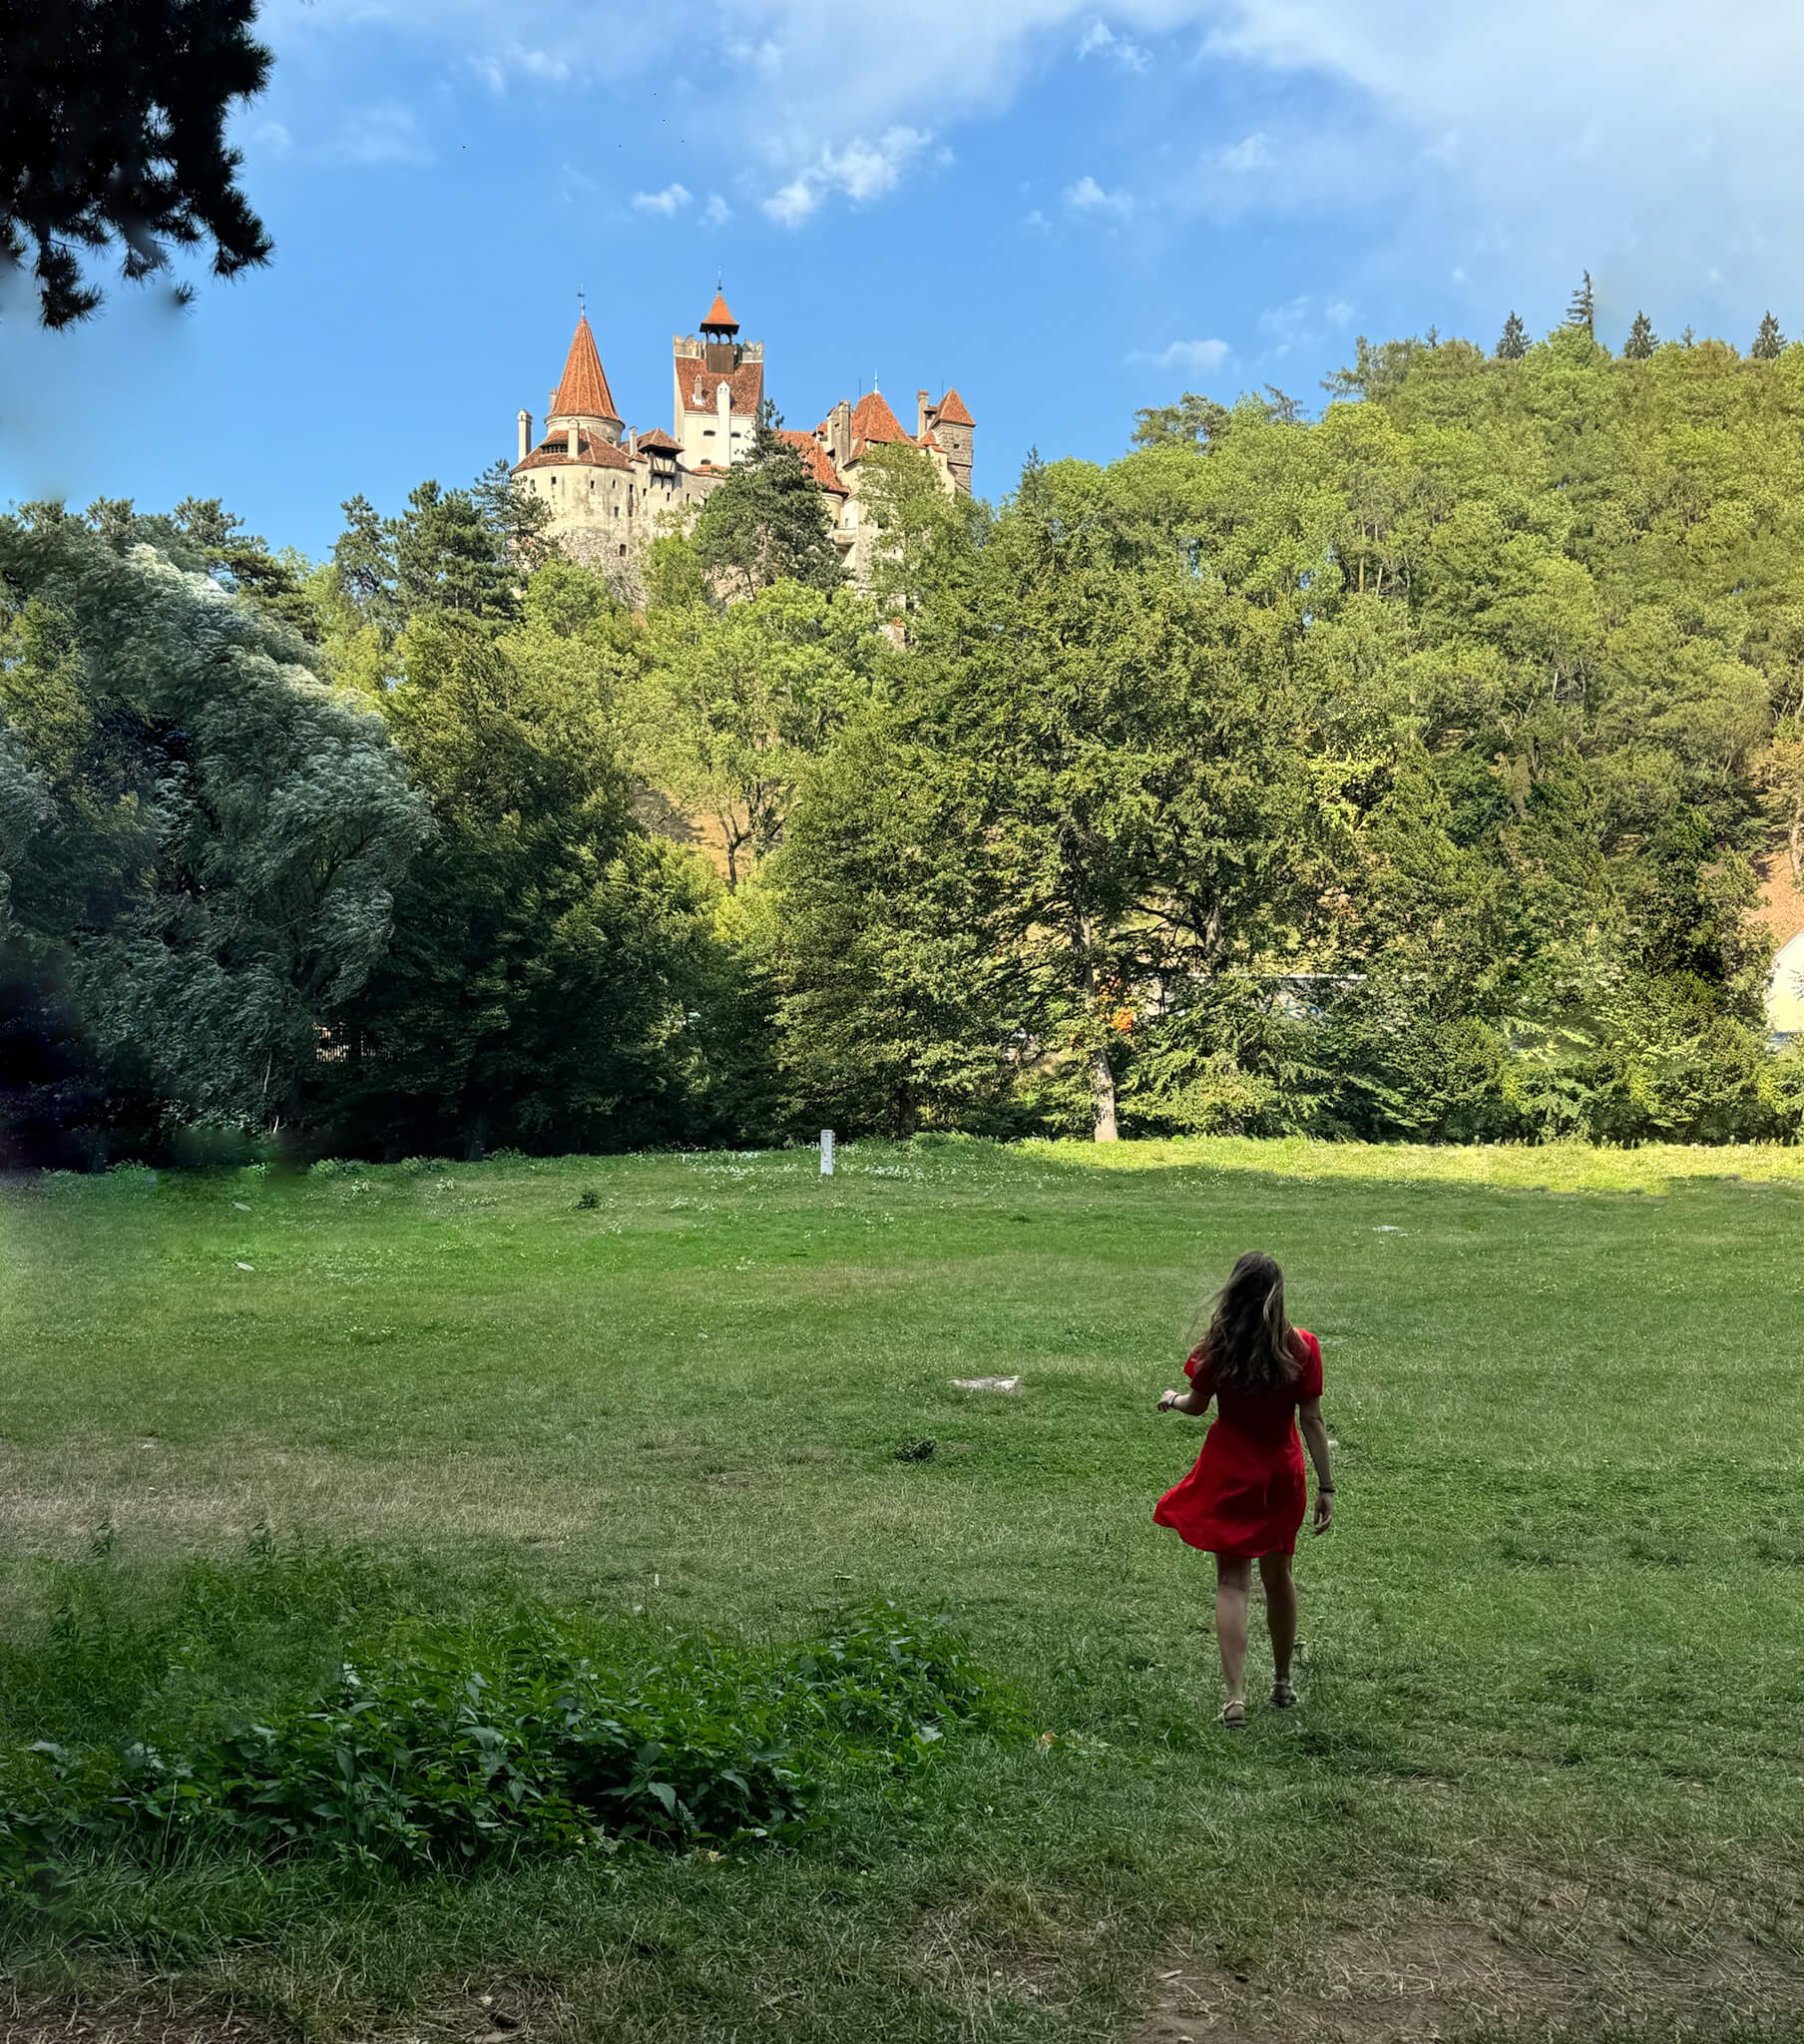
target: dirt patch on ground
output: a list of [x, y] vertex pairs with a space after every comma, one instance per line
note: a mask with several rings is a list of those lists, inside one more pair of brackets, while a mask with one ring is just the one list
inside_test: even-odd
[[1804, 2013], [1804, 1964], [1748, 1945], [1701, 1962], [1649, 1955], [1621, 1944], [1592, 1947], [1585, 1964], [1513, 1946], [1479, 1923], [1446, 1916], [1334, 1935], [1290, 1966], [1251, 1967], [1174, 1955], [1153, 1981], [1152, 2011], [1132, 2035], [1134, 2044], [1290, 2044], [1305, 2036], [1314, 2044], [1458, 2044], [1461, 2039], [1583, 2037], [1608, 2027], [1642, 2026], [1649, 2032], [1734, 2017], [1751, 2026], [1775, 2025]]
[[[216, 2004], [185, 2006], [135, 1985], [112, 1995], [0, 1999], [0, 2044], [294, 2044], [301, 2026]], [[533, 1980], [486, 1984], [474, 1979], [450, 1985], [407, 2017], [351, 2026], [343, 2033], [348, 2044], [553, 2044], [570, 2014], [569, 2000], [561, 1990]]]
[[217, 2007], [185, 2008], [136, 1996], [123, 1999], [60, 1998], [37, 2001], [16, 1998], [0, 2002], [0, 2044], [284, 2044], [293, 2033], [249, 2014]]

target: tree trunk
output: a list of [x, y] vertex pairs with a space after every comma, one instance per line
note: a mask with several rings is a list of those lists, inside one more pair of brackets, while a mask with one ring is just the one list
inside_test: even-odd
[[[1095, 1141], [1106, 1142], [1119, 1140], [1115, 1084], [1105, 1045], [1099, 1043], [1092, 1053], [1091, 1074]], [[1093, 932], [1088, 914], [1080, 909], [1076, 918], [1075, 935], [1083, 986], [1092, 1027], [1100, 1022], [1100, 990], [1094, 964]]]
[[1097, 1142], [1116, 1142], [1119, 1138], [1115, 1082], [1105, 1046], [1098, 1046], [1093, 1054], [1092, 1073], [1094, 1135]]

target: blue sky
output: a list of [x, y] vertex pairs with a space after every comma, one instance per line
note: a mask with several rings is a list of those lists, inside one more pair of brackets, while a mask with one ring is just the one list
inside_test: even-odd
[[354, 491], [393, 511], [422, 477], [463, 482], [513, 445], [516, 408], [543, 413], [584, 289], [618, 404], [635, 425], [671, 424], [670, 335], [694, 327], [720, 275], [747, 336], [765, 340], [767, 388], [793, 426], [877, 381], [910, 424], [916, 387], [956, 384], [976, 417], [979, 491], [1005, 494], [1029, 448], [1107, 460], [1125, 448], [1135, 409], [1195, 387], [1223, 399], [1270, 381], [1309, 401], [1355, 341], [1438, 326], [1491, 344], [1512, 305], [1540, 332], [1557, 321], [1581, 267], [1592, 270], [1609, 339], [1644, 305], [1663, 335], [1689, 325], [1745, 343], [1769, 303], [1792, 334], [1804, 327], [1804, 247], [1791, 222], [1804, 142], [1791, 101], [1804, 56], [1804, 9], [1745, 0], [1726, 28], [1691, 0], [1139, 0], [1108, 10], [1050, 0], [665, 0], [657, 9], [562, 0], [269, 0], [260, 30], [278, 54], [271, 90], [236, 123], [247, 192], [276, 239], [274, 263], [174, 313], [160, 292], [117, 287], [100, 316], [75, 333], [41, 334], [16, 293], [0, 300], [0, 498], [131, 496], [147, 509], [217, 494], [273, 542], [323, 554]]

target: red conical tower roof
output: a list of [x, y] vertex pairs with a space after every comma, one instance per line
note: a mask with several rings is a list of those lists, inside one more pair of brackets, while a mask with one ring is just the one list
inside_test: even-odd
[[949, 388], [937, 408], [937, 415], [941, 423], [957, 426], [974, 427], [975, 422], [955, 388]]
[[723, 289], [717, 289], [716, 295], [700, 326], [702, 331], [717, 330], [735, 333], [738, 329], [738, 323], [731, 314], [723, 295]]
[[620, 423], [595, 340], [585, 313], [580, 316], [550, 416], [585, 415]]

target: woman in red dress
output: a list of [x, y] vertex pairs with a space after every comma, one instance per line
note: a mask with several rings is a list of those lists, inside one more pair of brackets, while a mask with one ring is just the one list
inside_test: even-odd
[[1282, 1272], [1271, 1257], [1255, 1252], [1241, 1256], [1215, 1302], [1207, 1331], [1184, 1365], [1190, 1389], [1162, 1393], [1157, 1409], [1201, 1415], [1213, 1397], [1218, 1410], [1193, 1469], [1154, 1507], [1154, 1521], [1173, 1528], [1185, 1542], [1216, 1556], [1215, 1620], [1226, 1698], [1220, 1721], [1233, 1730], [1244, 1725], [1247, 1599], [1252, 1561], [1260, 1566], [1274, 1661], [1273, 1706], [1283, 1709], [1297, 1701], [1289, 1675], [1298, 1615], [1290, 1561], [1307, 1505], [1307, 1485], [1299, 1423], [1318, 1476], [1313, 1531], [1326, 1532], [1332, 1522], [1334, 1488], [1320, 1403], [1323, 1385], [1321, 1348], [1313, 1333], [1291, 1327], [1285, 1313]]

